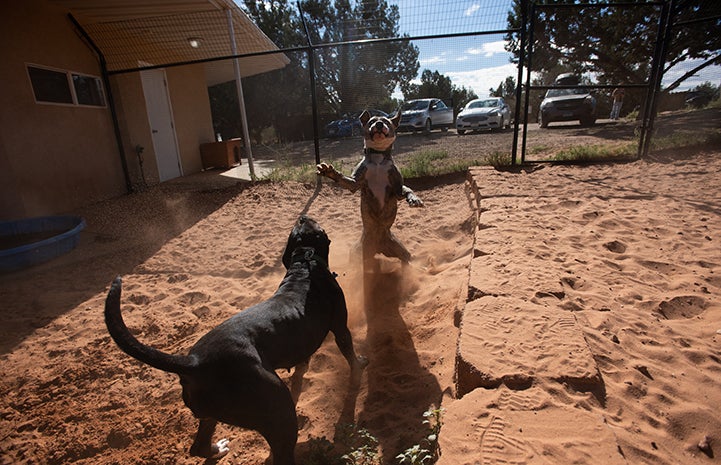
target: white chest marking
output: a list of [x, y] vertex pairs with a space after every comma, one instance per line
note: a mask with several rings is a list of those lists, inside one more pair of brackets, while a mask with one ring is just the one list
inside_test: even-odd
[[389, 183], [389, 172], [392, 167], [392, 163], [381, 154], [372, 153], [367, 156], [369, 162], [367, 166], [366, 178], [369, 188], [378, 201], [381, 209], [383, 209], [386, 195], [386, 189]]

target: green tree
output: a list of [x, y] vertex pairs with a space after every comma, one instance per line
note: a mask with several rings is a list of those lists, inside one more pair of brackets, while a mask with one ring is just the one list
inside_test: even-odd
[[490, 88], [489, 91], [490, 96], [495, 97], [499, 97], [503, 98], [506, 103], [510, 108], [511, 112], [515, 111], [516, 93], [516, 82], [514, 76], [507, 76], [505, 80], [501, 82], [496, 89]]
[[439, 98], [448, 100], [452, 98], [453, 86], [451, 79], [437, 71], [432, 71], [426, 68], [421, 75], [420, 84], [412, 84], [407, 87], [408, 92], [403, 94], [407, 100], [421, 98]]
[[[257, 138], [265, 127], [273, 127], [278, 140], [285, 141], [312, 135], [312, 126], [307, 117], [311, 112], [310, 81], [306, 54], [302, 52], [290, 52], [285, 54], [290, 61], [284, 68], [245, 79], [243, 87], [246, 106], [253, 116], [252, 126]], [[280, 48], [290, 48], [306, 44], [303, 28], [295, 6], [295, 2], [287, 0], [264, 1], [256, 0], [244, 0], [246, 11], [260, 29]]]
[[711, 102], [719, 99], [720, 93], [720, 88], [710, 82], [706, 81], [690, 90], [687, 95], [694, 98], [689, 103], [691, 106], [699, 108], [707, 105]]
[[[607, 0], [584, 0], [585, 7], [568, 7], [564, 5], [582, 3], [576, 0], [558, 0], [548, 7], [537, 7], [534, 28], [532, 70], [540, 74], [544, 83], [549, 84], [559, 72], [573, 72], [580, 75], [592, 71], [600, 84], [643, 83], [648, 81], [657, 38], [659, 20], [662, 10], [658, 4], [641, 1], [635, 6], [608, 6]], [[701, 67], [720, 62], [721, 35], [716, 32], [721, 24], [721, 20], [709, 20], [707, 27], [689, 26], [674, 27], [667, 58], [667, 70], [685, 60], [695, 58], [705, 60]], [[696, 18], [718, 18], [721, 14], [721, 3], [702, 0], [689, 0], [680, 3], [673, 15], [673, 21], [677, 23]], [[521, 28], [522, 0], [513, 0], [512, 8], [508, 13], [508, 28]], [[513, 61], [518, 62], [520, 43], [519, 32], [506, 34], [506, 49], [513, 54]], [[668, 91], [675, 88], [692, 73], [669, 85]]]
[[503, 81], [502, 81], [496, 89], [490, 88], [489, 91], [490, 95], [494, 97], [501, 97], [507, 100], [512, 97], [515, 97], [516, 85], [515, 79], [513, 76], [509, 76]]
[[672, 29], [670, 49], [665, 65], [664, 72], [668, 71], [679, 63], [689, 59], [698, 59], [702, 62], [694, 68], [678, 78], [664, 89], [665, 92], [670, 92], [675, 89], [687, 79], [705, 67], [721, 64], [721, 36], [718, 32], [721, 26], [721, 2], [705, 0], [687, 0], [679, 3], [676, 11], [672, 12], [672, 23], [677, 24], [702, 18], [715, 18], [717, 19], [694, 24], [675, 26]]
[[[234, 138], [241, 137], [242, 133], [240, 122], [241, 120], [235, 81], [214, 85], [208, 89], [214, 129], [215, 134], [220, 134], [223, 140]], [[249, 126], [249, 130], [253, 139], [257, 140], [251, 129]]]
[[454, 85], [452, 93], [452, 99], [454, 111], [454, 115], [457, 115], [464, 106], [470, 101], [478, 98], [477, 94], [471, 89], [466, 88], [465, 86], [458, 87]]
[[[394, 105], [390, 96], [396, 87], [415, 78], [419, 68], [418, 49], [407, 41], [400, 40], [378, 44], [367, 43], [332, 47], [318, 47], [314, 49], [316, 86], [320, 114], [340, 114], [371, 107], [390, 110]], [[310, 136], [312, 123], [307, 117], [311, 112], [310, 70], [307, 51], [285, 52], [290, 61], [286, 68], [243, 79], [243, 89], [252, 137], [257, 140], [267, 127], [273, 127], [278, 138], [284, 140]], [[398, 7], [383, 0], [306, 0], [299, 3], [308, 27], [311, 42], [315, 45], [381, 38], [399, 38], [398, 24], [399, 20]], [[259, 0], [244, 0], [243, 8], [263, 32], [281, 49], [301, 47], [308, 44], [303, 22], [295, 3], [288, 0], [265, 1]], [[233, 114], [232, 101], [238, 102], [233, 86], [218, 86], [211, 90], [211, 97], [229, 116], [216, 119], [216, 126], [232, 127], [240, 117]], [[224, 128], [219, 132], [228, 137]]]
[[[377, 44], [369, 43], [320, 48], [316, 49], [317, 85], [320, 99], [327, 106], [327, 110], [342, 113], [353, 111], [387, 102], [395, 88], [415, 78], [419, 68], [417, 47], [407, 41], [400, 40]], [[301, 3], [312, 42], [316, 44], [340, 43], [381, 38], [408, 37], [399, 33], [399, 11], [397, 5], [389, 5], [386, 0], [336, 0], [332, 3], [328, 0], [306, 0]]]
[[[306, 115], [310, 113], [310, 90], [307, 63], [302, 53], [285, 53], [290, 61], [284, 68], [257, 75], [244, 78], [242, 83], [251, 139], [261, 143], [263, 131], [270, 127], [274, 128], [276, 137], [281, 140], [292, 138], [292, 128], [288, 128], [288, 123], [300, 120], [292, 117], [301, 114]], [[290, 48], [304, 43], [304, 37], [299, 19], [293, 4], [287, 0], [278, 0], [271, 2], [245, 0], [243, 8], [265, 34], [280, 48]], [[241, 136], [241, 119], [235, 81], [212, 86], [209, 91], [215, 131], [221, 134], [224, 139]]]

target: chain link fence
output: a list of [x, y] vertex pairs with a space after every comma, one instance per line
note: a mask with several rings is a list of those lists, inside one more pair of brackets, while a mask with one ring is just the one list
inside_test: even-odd
[[[362, 145], [358, 116], [365, 109], [394, 114], [411, 98], [437, 98], [452, 110], [453, 122], [436, 130], [403, 132], [397, 140], [395, 158], [400, 165], [432, 165], [436, 172], [452, 171], [473, 164], [599, 159], [634, 159], [674, 147], [718, 142], [720, 115], [718, 90], [721, 85], [721, 36], [721, 3], [714, 0], [578, 1], [509, 0], [496, 2], [381, 0], [338, 1], [332, 2], [245, 2], [242, 7], [273, 43], [238, 44], [250, 53], [234, 54], [225, 37], [208, 38], [208, 46], [190, 61], [174, 62], [172, 56], [158, 57], [156, 67], [200, 63], [221, 66], [254, 58], [286, 63], [284, 68], [243, 78], [242, 85], [253, 155], [276, 166], [308, 164], [324, 161], [353, 165], [360, 157]], [[501, 127], [511, 123], [509, 129], [456, 131], [458, 113], [472, 98], [487, 98], [492, 95], [503, 99], [509, 114], [499, 112]], [[225, 83], [210, 88], [215, 130], [225, 139], [242, 136], [235, 84]], [[136, 29], [139, 48], [152, 33], [153, 24]], [[177, 19], [197, 22], [222, 19], [196, 15]], [[110, 73], [135, 72], [121, 61]]]

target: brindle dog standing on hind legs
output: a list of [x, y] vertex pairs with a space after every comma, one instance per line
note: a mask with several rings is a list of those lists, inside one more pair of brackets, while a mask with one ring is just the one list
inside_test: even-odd
[[393, 162], [392, 151], [400, 118], [400, 112], [390, 118], [378, 116], [373, 117], [365, 110], [360, 116], [364, 138], [364, 157], [349, 177], [339, 172], [330, 164], [322, 163], [317, 166], [317, 173], [335, 181], [341, 186], [353, 192], [361, 189], [361, 201], [360, 206], [363, 229], [361, 240], [364, 270], [369, 271], [375, 268], [375, 254], [380, 253], [388, 257], [397, 257], [404, 263], [408, 263], [412, 255], [396, 238], [390, 229], [396, 218], [399, 200], [405, 199], [411, 207], [420, 207], [424, 205], [411, 189], [404, 185], [402, 175]]

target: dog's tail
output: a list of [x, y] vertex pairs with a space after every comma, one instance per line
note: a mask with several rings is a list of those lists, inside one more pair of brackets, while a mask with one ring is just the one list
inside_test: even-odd
[[134, 337], [125, 324], [121, 314], [120, 301], [122, 282], [121, 277], [117, 276], [112, 284], [106, 300], [104, 313], [106, 325], [111, 336], [117, 344], [124, 352], [142, 362], [161, 370], [178, 374], [188, 374], [193, 371], [196, 366], [195, 358], [191, 356], [168, 354], [143, 344]]

